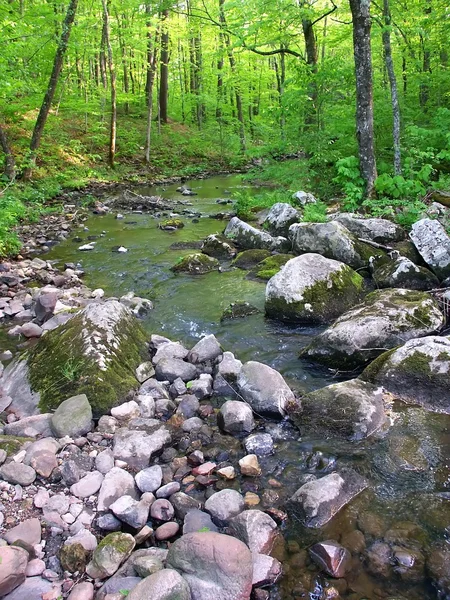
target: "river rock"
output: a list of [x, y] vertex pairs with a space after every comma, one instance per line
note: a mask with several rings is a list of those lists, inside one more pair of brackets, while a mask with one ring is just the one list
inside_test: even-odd
[[310, 323], [322, 323], [332, 320], [350, 308], [362, 298], [363, 278], [344, 263], [322, 257], [318, 254], [305, 254], [288, 261], [276, 275], [270, 279], [266, 287], [265, 308], [267, 316], [284, 321]]
[[128, 466], [137, 470], [141, 470], [148, 467], [152, 455], [158, 452], [171, 442], [171, 436], [167, 428], [163, 426], [153, 433], [149, 435], [145, 432], [125, 429], [118, 430], [114, 436], [113, 449], [114, 457], [127, 463]]
[[201, 531], [210, 531], [217, 532], [218, 528], [216, 526], [213, 522], [209, 514], [197, 509], [191, 509], [186, 515], [183, 526], [183, 534]]
[[257, 477], [261, 475], [261, 468], [259, 464], [258, 457], [254, 454], [248, 454], [239, 460], [239, 465], [242, 476], [253, 477]]
[[53, 583], [41, 577], [38, 576], [34, 577], [27, 577], [24, 582], [2, 599], [5, 600], [42, 600], [46, 593], [52, 598], [58, 598], [61, 590], [61, 584], [57, 582]]
[[365, 380], [382, 386], [397, 397], [407, 402], [420, 404], [428, 410], [450, 414], [450, 399], [448, 391], [450, 384], [450, 337], [429, 336], [419, 339], [410, 340], [395, 350], [384, 353], [370, 365], [366, 368], [361, 377]]
[[22, 486], [27, 486], [33, 483], [36, 477], [36, 471], [30, 466], [12, 461], [3, 465], [0, 469], [0, 477], [6, 481], [13, 484], [18, 484]]
[[170, 496], [170, 502], [174, 508], [176, 517], [181, 520], [184, 520], [188, 512], [193, 509], [200, 509], [201, 505], [200, 501], [190, 496], [183, 492], [176, 492]]
[[89, 576], [93, 578], [103, 579], [114, 574], [120, 566], [128, 557], [134, 548], [135, 544], [134, 538], [129, 534], [117, 532], [109, 534], [103, 539], [94, 551], [91, 562], [87, 566], [86, 571]]
[[75, 438], [82, 436], [89, 432], [92, 427], [92, 409], [87, 397], [84, 393], [63, 401], [57, 408], [51, 419], [51, 424], [56, 436], [60, 438], [67, 436]]
[[229, 536], [213, 532], [198, 532], [184, 535], [173, 543], [169, 550], [167, 561], [167, 566], [176, 569], [182, 573], [184, 579], [188, 582], [192, 598], [204, 600], [249, 600], [252, 584], [253, 564], [251, 552], [241, 541]]
[[311, 528], [320, 528], [330, 521], [338, 511], [348, 503], [368, 486], [368, 482], [353, 470], [347, 469], [340, 472], [335, 472], [318, 479], [314, 479], [306, 483], [296, 491], [289, 501], [290, 507], [304, 525]]
[[155, 500], [154, 495], [148, 492], [143, 494], [140, 500], [136, 501], [133, 497], [126, 495], [119, 498], [113, 503], [111, 504], [109, 508], [118, 519], [135, 529], [141, 529], [147, 522], [150, 508]]
[[238, 375], [237, 384], [238, 391], [241, 396], [251, 407], [256, 413], [278, 418], [284, 416], [287, 406], [297, 404], [294, 394], [284, 380], [280, 373], [265, 364], [254, 361], [250, 361], [245, 363]]
[[44, 335], [27, 355], [25, 367], [19, 375], [21, 380], [15, 386], [28, 386], [29, 393], [34, 392], [34, 402], [39, 403], [40, 411], [57, 408], [70, 395], [85, 394], [88, 398], [95, 416], [100, 416], [119, 403], [123, 396], [136, 386], [135, 369], [142, 362], [141, 355], [145, 349], [146, 336], [138, 322], [126, 308], [116, 300], [103, 303], [94, 302], [72, 317], [69, 321]]
[[99, 511], [105, 511], [109, 509], [110, 505], [123, 495], [128, 495], [135, 499], [137, 498], [137, 492], [134, 479], [132, 475], [123, 469], [115, 467], [111, 471], [106, 474], [103, 480], [98, 497], [98, 503], [97, 507]]
[[341, 316], [327, 329], [313, 340], [309, 346], [301, 352], [301, 356], [342, 369], [352, 369], [366, 364], [381, 354], [384, 350], [398, 346], [400, 342], [427, 335], [439, 329], [444, 323], [444, 318], [436, 301], [426, 292], [398, 289], [377, 290], [368, 295], [363, 303]]
[[310, 203], [315, 203], [318, 201], [317, 200], [312, 193], [307, 192], [303, 191], [298, 191], [293, 194], [292, 199], [296, 202], [303, 206]]
[[300, 215], [298, 211], [291, 205], [287, 203], [276, 203], [271, 207], [267, 216], [264, 222], [264, 225], [271, 234], [281, 236], [288, 237], [289, 231], [289, 227], [293, 224], [299, 221]]
[[127, 596], [128, 600], [191, 600], [191, 594], [189, 586], [186, 580], [175, 570], [168, 568], [156, 572], [142, 580]]
[[16, 588], [25, 581], [25, 573], [28, 562], [28, 554], [24, 549], [17, 547], [12, 547], [4, 546], [0, 548], [0, 562], [1, 566], [0, 573], [0, 597], [4, 596]]
[[338, 213], [334, 219], [345, 227], [357, 237], [366, 239], [383, 244], [387, 244], [404, 240], [406, 236], [405, 231], [397, 224], [387, 219], [377, 218], [365, 218], [349, 213]]
[[13, 544], [19, 540], [21, 540], [27, 544], [33, 546], [41, 542], [41, 525], [38, 518], [32, 518], [26, 520], [2, 534], [2, 538], [6, 540], [9, 544]]
[[300, 429], [303, 434], [309, 432], [326, 437], [335, 437], [358, 441], [371, 435], [385, 424], [387, 420], [384, 407], [382, 386], [376, 386], [357, 379], [349, 381], [333, 384], [317, 390], [302, 397], [302, 410], [290, 414], [291, 418]]
[[92, 583], [84, 581], [76, 584], [70, 593], [68, 600], [93, 600], [94, 596], [94, 587]]
[[239, 253], [232, 263], [232, 266], [245, 270], [249, 270], [252, 269], [263, 260], [272, 256], [272, 254], [269, 250], [261, 249], [248, 249], [250, 250], [245, 250]]
[[220, 527], [226, 526], [232, 518], [238, 515], [244, 510], [245, 506], [244, 500], [241, 494], [235, 490], [229, 489], [225, 489], [211, 495], [205, 502], [205, 509], [211, 516], [214, 522]]
[[76, 483], [71, 486], [70, 490], [73, 495], [79, 498], [83, 499], [88, 497], [98, 492], [101, 487], [104, 478], [103, 474], [98, 471], [92, 471], [85, 476]]
[[[3, 395], [13, 399], [8, 408], [15, 413], [18, 418], [22, 419], [36, 415], [35, 421], [43, 425], [45, 420], [42, 415], [37, 414], [39, 411], [38, 406], [40, 397], [38, 393], [32, 390], [29, 378], [29, 370], [26, 360], [22, 359], [15, 359], [6, 366], [0, 379], [0, 386], [3, 390]], [[23, 428], [25, 425], [18, 425], [23, 421], [19, 421], [10, 425]], [[43, 431], [39, 431], [30, 437], [35, 437]], [[52, 434], [51, 430], [48, 423], [48, 435]], [[21, 435], [18, 433], [12, 433], [12, 435]], [[49, 414], [46, 420], [50, 418]]]
[[222, 350], [220, 344], [214, 335], [211, 334], [204, 337], [196, 343], [189, 353], [187, 359], [191, 362], [196, 364], [199, 363], [213, 362], [222, 354]]
[[373, 278], [378, 288], [400, 288], [425, 291], [439, 287], [439, 280], [430, 270], [416, 265], [410, 259], [403, 256], [399, 256], [388, 261], [383, 261], [382, 265], [373, 264]]
[[276, 558], [263, 554], [257, 554], [253, 553], [253, 572], [252, 585], [257, 588], [272, 585], [278, 581], [282, 575], [283, 572], [282, 565]]
[[316, 253], [326, 258], [342, 262], [348, 265], [354, 269], [367, 268], [370, 257], [375, 254], [375, 250], [369, 245], [359, 241], [349, 230], [340, 223], [335, 221], [324, 223], [299, 223], [292, 225], [289, 229], [289, 236], [292, 241], [293, 252], [297, 254], [312, 253]]
[[44, 293], [39, 293], [38, 297], [36, 298], [34, 308], [36, 316], [37, 321], [41, 324], [49, 320], [53, 316], [58, 299], [58, 292], [48, 292]]
[[195, 378], [197, 374], [197, 368], [192, 364], [176, 358], [162, 359], [156, 366], [156, 377], [161, 381], [168, 381], [171, 383], [179, 378], [183, 381], [187, 382]]
[[447, 234], [443, 226], [438, 220], [432, 219], [422, 219], [413, 224], [410, 234], [411, 239], [424, 261], [441, 280], [450, 276], [450, 238]]
[[253, 553], [270, 554], [277, 534], [277, 526], [274, 520], [270, 516], [259, 510], [246, 510], [234, 517], [229, 522], [229, 530], [231, 534], [245, 543]]
[[176, 358], [182, 360], [187, 357], [189, 351], [179, 342], [173, 342], [169, 341], [169, 342], [158, 345], [157, 350], [152, 360], [154, 365], [158, 364], [161, 360], [166, 359]]
[[189, 383], [189, 389], [190, 393], [194, 395], [198, 400], [202, 400], [208, 398], [212, 395], [213, 389], [213, 379], [211, 375], [206, 373], [201, 373], [199, 378]]
[[239, 435], [249, 433], [255, 428], [255, 424], [252, 410], [250, 405], [245, 402], [229, 400], [222, 405], [218, 414], [218, 423], [220, 428], [224, 431], [233, 435]]
[[245, 439], [244, 444], [247, 453], [251, 454], [255, 454], [257, 456], [268, 456], [274, 453], [274, 447], [273, 440], [271, 435], [267, 433], [257, 433], [249, 436]]
[[220, 265], [219, 261], [217, 259], [200, 252], [190, 254], [180, 259], [171, 269], [175, 273], [187, 273], [191, 275], [198, 275], [207, 273], [213, 271], [217, 271]]
[[242, 362], [234, 357], [232, 352], [224, 352], [222, 356], [218, 358], [218, 363], [215, 369], [213, 388], [215, 393], [226, 397], [231, 395], [233, 396], [235, 392], [232, 386], [236, 383], [238, 375], [242, 367]]
[[224, 234], [226, 238], [231, 240], [239, 247], [245, 249], [283, 250], [289, 245], [287, 239], [283, 237], [272, 237], [269, 233], [260, 230], [244, 222], [237, 217], [233, 217], [229, 222], [225, 230]]
[[342, 578], [352, 567], [351, 555], [348, 550], [333, 540], [327, 540], [327, 541], [316, 543], [309, 549], [309, 553], [313, 561], [323, 570], [329, 575], [336, 578]]
[[132, 576], [124, 576], [117, 574], [116, 575], [107, 580], [98, 591], [95, 597], [95, 600], [122, 600], [129, 595], [132, 591], [142, 580], [140, 577]]
[[161, 485], [163, 475], [161, 467], [159, 465], [155, 465], [144, 469], [136, 474], [135, 479], [137, 485], [141, 492], [155, 492]]
[[438, 597], [444, 599], [444, 600], [450, 596], [450, 549], [444, 546], [440, 548], [438, 547], [433, 548], [427, 560], [427, 568], [429, 573], [438, 592]]
[[237, 253], [236, 248], [227, 240], [223, 237], [216, 234], [210, 234], [203, 242], [201, 248], [202, 252], [207, 255], [218, 259], [232, 259]]

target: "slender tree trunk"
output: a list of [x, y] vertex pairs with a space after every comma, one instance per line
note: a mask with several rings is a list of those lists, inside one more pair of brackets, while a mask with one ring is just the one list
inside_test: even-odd
[[46, 122], [56, 90], [70, 36], [71, 29], [75, 18], [78, 2], [78, 0], [71, 0], [63, 23], [61, 36], [58, 45], [48, 86], [34, 128], [30, 144], [29, 165], [23, 170], [23, 179], [29, 179], [36, 162], [36, 158], [43, 132]]
[[[147, 97], [147, 122], [146, 133], [145, 156], [145, 160], [146, 164], [150, 164], [151, 136], [152, 130], [153, 108], [153, 95], [154, 83], [157, 65], [157, 60], [159, 32], [158, 30], [156, 31], [153, 42], [152, 40], [151, 23], [150, 18], [147, 23], [147, 58], [148, 62], [147, 67], [147, 79], [146, 83]], [[147, 3], [147, 14], [150, 14], [151, 7]]]
[[166, 8], [162, 14], [162, 27], [161, 40], [160, 63], [160, 78], [159, 101], [159, 112], [160, 122], [164, 123], [168, 123], [168, 74], [169, 52], [169, 33], [167, 24], [167, 20], [169, 12]]
[[224, 50], [224, 45], [223, 34], [221, 30], [219, 33], [219, 57], [217, 61], [217, 88], [216, 111], [216, 119], [221, 121], [223, 114], [223, 109], [222, 107], [224, 98], [223, 79], [224, 60], [223, 56]]
[[[419, 99], [421, 108], [426, 110], [430, 93], [429, 82], [429, 75], [431, 72], [431, 51], [429, 45], [429, 41], [427, 38], [427, 34], [425, 31], [424, 35], [420, 35], [423, 58], [422, 67], [422, 81], [419, 90]], [[431, 0], [426, 0], [427, 5], [424, 9], [424, 13], [427, 19], [428, 19], [432, 11]]]
[[8, 141], [4, 128], [0, 125], [0, 146], [5, 156], [4, 165], [4, 174], [8, 180], [13, 181], [15, 178], [15, 161], [14, 156], [10, 147]]
[[[224, 40], [226, 48], [231, 71], [233, 76], [234, 82], [235, 99], [236, 103], [237, 116], [239, 123], [240, 144], [242, 152], [246, 152], [246, 143], [245, 124], [242, 98], [239, 86], [236, 80], [236, 61], [233, 52], [230, 39], [228, 34], [224, 33]], [[225, 30], [226, 27], [226, 21], [224, 9], [224, 0], [219, 0], [219, 14], [220, 22]]]
[[310, 80], [308, 86], [308, 102], [305, 113], [305, 125], [309, 126], [315, 124], [317, 121], [317, 80], [316, 78], [318, 66], [318, 56], [316, 40], [312, 22], [308, 19], [304, 19], [302, 22], [302, 26], [305, 42], [307, 64], [310, 71]]
[[365, 195], [372, 198], [374, 194], [374, 185], [377, 174], [374, 141], [373, 108], [373, 81], [370, 33], [371, 28], [370, 9], [370, 0], [350, 0], [350, 5], [353, 21], [353, 37], [356, 83], [356, 132], [359, 150], [360, 171], [366, 185]]
[[102, 0], [103, 13], [105, 37], [105, 42], [107, 50], [109, 75], [110, 75], [111, 99], [110, 137], [109, 142], [109, 150], [108, 163], [111, 168], [114, 168], [115, 164], [116, 141], [117, 119], [116, 88], [116, 76], [111, 43], [110, 38], [110, 31], [109, 16], [107, 0]]
[[391, 15], [390, 11], [389, 0], [383, 0], [383, 8], [384, 26], [382, 35], [385, 58], [386, 69], [388, 74], [391, 94], [391, 100], [393, 115], [393, 135], [394, 157], [394, 171], [395, 175], [401, 175], [401, 159], [400, 130], [401, 122], [397, 83], [392, 56], [391, 39]]
[[121, 21], [117, 9], [115, 13], [118, 26], [118, 33], [119, 43], [121, 54], [122, 63], [123, 79], [123, 92], [127, 95], [127, 99], [125, 102], [125, 114], [129, 115], [129, 103], [128, 99], [129, 89], [129, 74], [127, 62], [127, 58], [126, 45], [122, 34], [122, 30], [126, 30], [127, 25], [125, 21], [125, 15]]

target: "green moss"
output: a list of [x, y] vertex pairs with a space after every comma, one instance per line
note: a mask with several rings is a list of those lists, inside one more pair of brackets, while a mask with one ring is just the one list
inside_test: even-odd
[[294, 256], [287, 254], [276, 254], [278, 255], [273, 255], [266, 258], [256, 265], [256, 267], [252, 270], [251, 274], [261, 279], [268, 280], [280, 271], [281, 267], [285, 265]]
[[35, 441], [31, 438], [7, 435], [0, 435], [0, 449], [5, 450], [8, 456], [12, 455], [18, 452], [25, 443], [31, 441]]
[[129, 537], [120, 532], [116, 532], [106, 535], [98, 545], [94, 553], [94, 556], [103, 549], [106, 548], [111, 547], [119, 553], [122, 554], [126, 554], [132, 549], [132, 545]]
[[376, 378], [378, 374], [394, 352], [398, 349], [394, 348], [385, 352], [379, 356], [368, 365], [363, 372], [360, 377], [363, 380], [368, 382], [375, 383]]
[[431, 378], [433, 372], [430, 366], [431, 358], [425, 354], [417, 350], [405, 358], [396, 368], [401, 370], [407, 373], [414, 374], [422, 378]]
[[[113, 348], [105, 339], [104, 343], [108, 348], [110, 359], [104, 372], [100, 370], [93, 357], [85, 355], [85, 334], [91, 335], [90, 326], [81, 313], [72, 318], [69, 322], [45, 335], [28, 354], [29, 380], [33, 390], [40, 393], [39, 409], [43, 412], [48, 412], [56, 408], [63, 401], [72, 396], [85, 393], [92, 407], [94, 416], [101, 416], [120, 403], [129, 391], [136, 388], [138, 384], [135, 375], [135, 368], [146, 358], [146, 335], [140, 325], [131, 315], [122, 319], [113, 335], [121, 340], [119, 348]], [[72, 377], [66, 368], [75, 361], [77, 365], [77, 377]]]
[[251, 305], [247, 302], [237, 302], [232, 304], [222, 313], [221, 321], [230, 319], [243, 318], [260, 312], [259, 309]]
[[251, 249], [239, 253], [233, 261], [232, 265], [241, 269], [248, 270], [254, 267], [265, 259], [271, 256], [271, 252], [267, 250], [261, 249]]
[[181, 229], [185, 226], [183, 221], [179, 220], [181, 219], [171, 218], [173, 219], [168, 219], [160, 223], [159, 226], [160, 229], [171, 228]]

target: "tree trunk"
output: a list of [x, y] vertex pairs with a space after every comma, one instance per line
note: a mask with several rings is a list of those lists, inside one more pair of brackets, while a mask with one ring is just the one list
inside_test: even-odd
[[401, 122], [398, 95], [397, 81], [395, 73], [392, 55], [391, 40], [391, 15], [390, 11], [389, 0], [383, 0], [383, 8], [384, 26], [382, 36], [385, 58], [386, 69], [388, 74], [391, 94], [391, 100], [393, 115], [393, 135], [394, 157], [394, 171], [395, 175], [401, 175], [401, 157], [400, 134], [400, 128]]
[[370, 0], [350, 0], [353, 23], [353, 37], [356, 83], [356, 132], [359, 150], [360, 171], [366, 185], [365, 196], [371, 198], [374, 194], [374, 183], [377, 176], [376, 162], [374, 144], [373, 107], [373, 87], [372, 64], [370, 32], [371, 28], [370, 9]]
[[[154, 83], [157, 65], [157, 50], [159, 34], [158, 29], [155, 33], [154, 39], [152, 43], [151, 21], [149, 19], [147, 23], [147, 77], [146, 81], [147, 101], [147, 124], [146, 133], [145, 156], [145, 160], [146, 164], [150, 164], [151, 137], [153, 113], [153, 95]], [[150, 4], [146, 5], [147, 14], [150, 15]]]
[[302, 22], [302, 27], [305, 41], [306, 57], [307, 64], [310, 72], [310, 80], [308, 84], [308, 101], [305, 113], [305, 125], [309, 126], [315, 124], [317, 121], [317, 79], [316, 81], [318, 57], [317, 46], [312, 22], [308, 19], [304, 19]]
[[160, 78], [159, 101], [159, 118], [162, 123], [168, 123], [168, 74], [169, 52], [169, 33], [167, 25], [167, 20], [169, 12], [166, 8], [162, 14], [162, 27], [161, 40], [160, 63]]
[[75, 18], [78, 2], [78, 0], [70, 0], [70, 1], [64, 21], [61, 35], [55, 56], [52, 71], [47, 89], [34, 128], [30, 144], [29, 165], [23, 170], [23, 179], [29, 179], [36, 162], [37, 152], [39, 148], [42, 135], [51, 106], [56, 90], [70, 36], [71, 29]]
[[5, 155], [4, 168], [4, 174], [8, 180], [13, 181], [15, 178], [15, 160], [11, 149], [9, 145], [7, 137], [5, 131], [0, 124], [0, 146], [2, 150]]
[[105, 38], [105, 42], [107, 50], [108, 60], [108, 66], [110, 78], [111, 96], [111, 108], [110, 133], [108, 163], [111, 168], [114, 168], [115, 164], [116, 140], [117, 118], [116, 91], [116, 76], [113, 58], [112, 49], [110, 38], [110, 34], [109, 15], [108, 11], [107, 0], [102, 0]]

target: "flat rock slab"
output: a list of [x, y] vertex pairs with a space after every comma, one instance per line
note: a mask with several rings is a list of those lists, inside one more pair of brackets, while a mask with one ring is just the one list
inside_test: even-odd
[[150, 435], [143, 431], [136, 431], [125, 429], [121, 429], [115, 434], [113, 448], [114, 457], [127, 463], [129, 467], [138, 470], [142, 470], [149, 466], [150, 459], [153, 454], [160, 451], [171, 442], [171, 435], [166, 427], [162, 427], [158, 430]]
[[320, 479], [316, 479], [308, 482], [298, 489], [289, 500], [289, 506], [307, 528], [321, 528], [332, 519], [336, 513], [360, 493], [369, 486], [367, 481], [353, 470], [348, 470], [332, 473]]
[[423, 219], [413, 224], [410, 234], [410, 238], [425, 262], [434, 272], [440, 279], [444, 279], [450, 275], [450, 238], [447, 234], [443, 226], [438, 220], [430, 219]]

